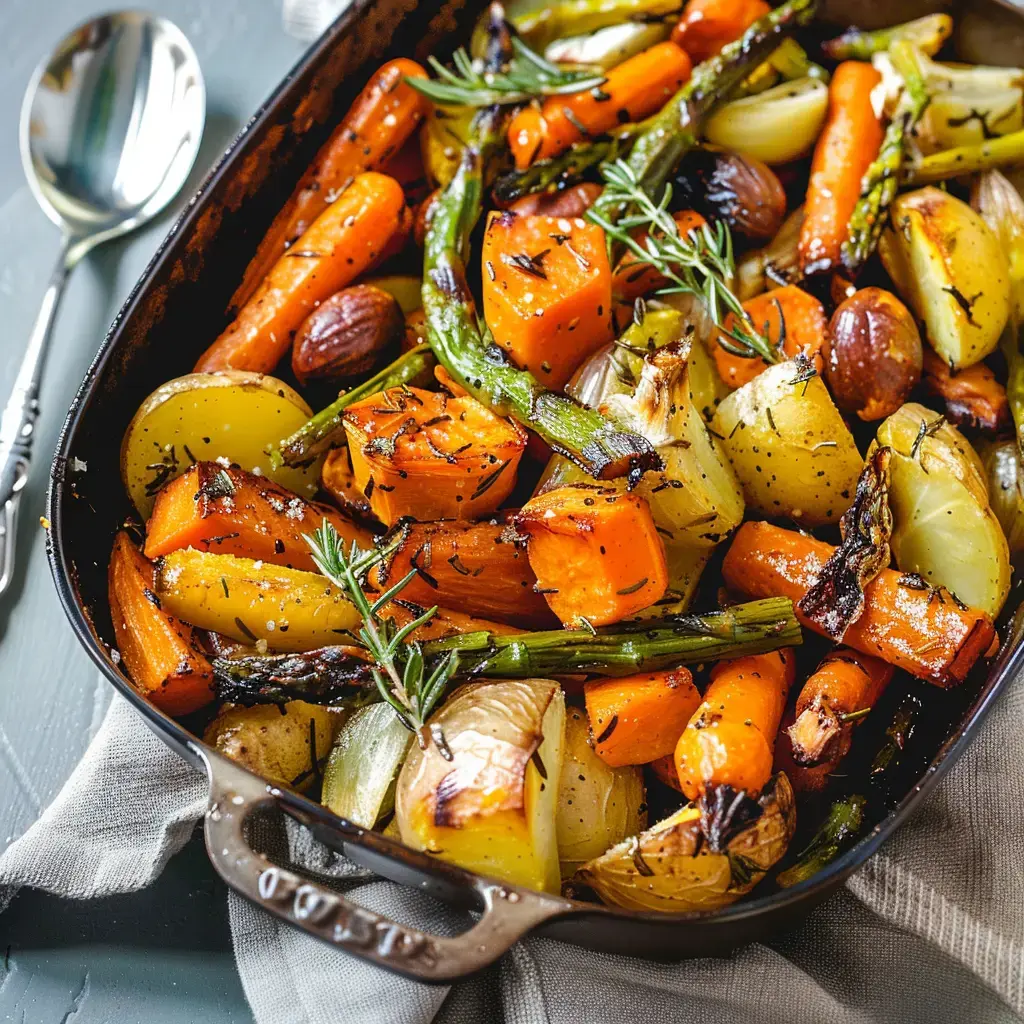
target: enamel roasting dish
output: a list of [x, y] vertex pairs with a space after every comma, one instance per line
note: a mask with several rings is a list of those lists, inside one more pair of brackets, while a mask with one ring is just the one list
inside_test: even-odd
[[[132, 511], [119, 479], [117, 443], [143, 397], [196, 358], [226, 320], [225, 309], [261, 236], [324, 139], [379, 64], [396, 55], [445, 55], [466, 36], [482, 4], [443, 7], [435, 0], [356, 0], [291, 72], [214, 168], [161, 246], [115, 321], [71, 406], [51, 467], [49, 561], [59, 596], [74, 631], [104, 675], [169, 746], [210, 776], [210, 800], [205, 822], [206, 845], [215, 868], [229, 885], [280, 918], [355, 955], [423, 982], [448, 982], [487, 966], [530, 930], [591, 949], [669, 960], [720, 953], [793, 926], [865, 862], [915, 809], [968, 744], [1002, 688], [1024, 665], [1023, 630], [1016, 620], [1001, 623], [1002, 650], [990, 667], [956, 690], [929, 692], [929, 713], [887, 792], [872, 802], [868, 825], [856, 844], [809, 881], [781, 890], [768, 879], [744, 902], [708, 913], [662, 914], [626, 911], [511, 887], [429, 857], [336, 817], [328, 809], [291, 791], [279, 791], [214, 751], [193, 733], [140, 697], [110, 651], [113, 634], [107, 602], [106, 559], [114, 533]], [[251, 815], [270, 811], [287, 813], [332, 848], [378, 874], [479, 914], [466, 932], [454, 937], [431, 936], [356, 906], [342, 896], [267, 859], [248, 844], [244, 823]], [[972, 3], [961, 14], [998, 43], [987, 62], [1024, 63], [1021, 11], [1006, 3]], [[946, 4], [899, 2], [825, 3], [824, 17], [833, 22], [871, 27], [905, 20]], [[1015, 591], [1008, 603], [1015, 608], [1023, 595]]]

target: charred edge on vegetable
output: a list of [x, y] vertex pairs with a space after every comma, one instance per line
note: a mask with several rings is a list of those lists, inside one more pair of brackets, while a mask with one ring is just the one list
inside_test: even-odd
[[733, 837], [761, 816], [763, 808], [758, 801], [726, 784], [715, 784], [707, 787], [698, 802], [701, 832], [711, 852], [719, 853], [724, 851]]

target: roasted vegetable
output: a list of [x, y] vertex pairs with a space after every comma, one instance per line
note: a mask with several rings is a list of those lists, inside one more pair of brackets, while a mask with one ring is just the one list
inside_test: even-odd
[[988, 492], [991, 508], [998, 520], [1006, 538], [1011, 556], [1015, 556], [1024, 550], [1024, 472], [1017, 443], [1010, 440], [993, 443], [984, 448], [981, 453], [987, 474]]
[[165, 713], [173, 715], [187, 714], [208, 704], [213, 698], [213, 670], [200, 649], [193, 627], [164, 611], [155, 593], [154, 568], [140, 553], [126, 533], [122, 530], [115, 538], [108, 569], [108, 596], [115, 640], [120, 657], [136, 688]]
[[672, 39], [687, 52], [695, 63], [699, 63], [717, 55], [728, 44], [741, 37], [752, 24], [769, 13], [771, 8], [762, 0], [688, 0], [682, 16], [673, 30]]
[[804, 156], [811, 150], [825, 120], [828, 106], [829, 88], [817, 77], [805, 77], [777, 85], [762, 92], [724, 103], [708, 119], [704, 133], [708, 141], [729, 150], [736, 151], [772, 166], [785, 164]]
[[795, 661], [790, 651], [780, 651], [717, 663], [711, 671], [711, 682], [674, 747], [674, 758], [683, 794], [690, 800], [701, 800], [707, 806], [713, 791], [728, 787], [751, 798], [759, 794], [771, 778], [774, 744], [789, 690], [794, 680]]
[[513, 202], [509, 208], [513, 213], [523, 216], [539, 216], [574, 219], [582, 216], [600, 195], [602, 190], [601, 186], [593, 182], [586, 182], [555, 192], [538, 193], [525, 196]]
[[192, 548], [224, 554], [242, 555], [274, 564], [315, 571], [315, 567], [303, 535], [327, 518], [346, 542], [356, 541], [363, 547], [370, 547], [370, 534], [342, 517], [330, 506], [308, 501], [266, 479], [236, 468], [223, 468], [216, 463], [200, 462], [158, 492], [152, 515], [147, 525], [145, 553], [151, 560], [182, 548]]
[[[944, 688], [961, 684], [974, 663], [989, 651], [996, 634], [991, 619], [984, 611], [957, 604], [950, 594], [932, 590], [922, 579], [886, 568], [866, 587], [863, 615], [846, 630], [844, 643], [863, 653], [877, 657]], [[825, 542], [766, 523], [747, 523], [736, 533], [722, 567], [727, 585], [754, 597], [780, 594], [798, 602], [813, 585], [834, 548]], [[820, 631], [797, 607], [797, 616], [803, 624]]]
[[424, 165], [431, 183], [442, 188], [448, 184], [458, 168], [463, 148], [466, 144], [470, 125], [476, 111], [470, 107], [433, 106], [420, 131], [421, 151]]
[[931, 349], [924, 352], [922, 383], [926, 391], [943, 403], [947, 420], [957, 425], [991, 433], [1001, 432], [1013, 426], [1006, 390], [986, 364], [980, 363], [955, 372]]
[[388, 559], [370, 573], [369, 582], [384, 592], [414, 570], [416, 575], [402, 590], [403, 599], [427, 605], [437, 603], [487, 618], [502, 620], [523, 626], [544, 626], [554, 620], [543, 596], [534, 590], [538, 580], [527, 559], [525, 538], [506, 522], [494, 520], [488, 522], [470, 523], [451, 521], [428, 523], [407, 523], [399, 525], [400, 542]]
[[347, 407], [343, 415], [356, 482], [368, 497], [374, 512], [383, 523], [392, 524], [404, 515], [427, 521], [448, 517], [467, 519], [488, 515], [504, 501], [514, 485], [518, 464], [526, 443], [526, 433], [516, 423], [499, 418], [471, 397], [451, 398], [444, 393], [406, 387], [384, 391]]
[[822, 48], [827, 57], [836, 61], [859, 60], [870, 60], [875, 54], [887, 51], [895, 41], [904, 40], [913, 44], [930, 56], [934, 56], [951, 34], [953, 29], [953, 20], [947, 13], [929, 15], [891, 27], [868, 31], [852, 27], [837, 37], [823, 43]]
[[[580, 65], [608, 71], [618, 66], [668, 38], [672, 27], [665, 21], [628, 21], [620, 24], [611, 25], [586, 35], [575, 35], [557, 40], [547, 46], [544, 53], [546, 59], [557, 64]], [[677, 0], [668, 0], [675, 6]], [[601, 3], [602, 8], [608, 5]]]
[[[526, 5], [528, 9], [516, 9], [523, 7], [512, 2], [507, 6], [508, 16], [518, 32], [535, 48], [542, 49], [554, 41], [596, 32], [609, 27], [620, 27], [624, 24], [641, 24], [673, 18], [683, 8], [680, 0], [589, 0], [558, 0], [552, 3]], [[571, 63], [588, 65], [595, 62], [575, 58]]]
[[615, 679], [591, 681], [584, 685], [585, 702], [596, 754], [607, 764], [614, 767], [647, 763], [672, 753], [680, 735], [700, 702], [700, 695], [688, 670], [682, 668]]
[[527, 535], [529, 562], [538, 579], [538, 588], [565, 627], [577, 628], [584, 620], [594, 626], [617, 622], [655, 603], [664, 595], [668, 582], [664, 550], [646, 501], [640, 496], [597, 485], [578, 484], [563, 486], [530, 499], [515, 516], [515, 525]]
[[1009, 591], [1011, 570], [1006, 539], [989, 503], [985, 472], [976, 453], [960, 432], [938, 415], [920, 405], [909, 403], [880, 425], [877, 442], [892, 449], [890, 500], [895, 521], [891, 544], [897, 565], [903, 572], [919, 574], [929, 587], [944, 587], [972, 607], [982, 609], [994, 618], [1003, 606]]
[[316, 306], [373, 266], [396, 231], [410, 229], [403, 190], [395, 180], [383, 174], [372, 172], [360, 174], [310, 225], [287, 252], [283, 252], [236, 317], [198, 360], [195, 372], [209, 372], [230, 369], [269, 373], [289, 349], [292, 335]]
[[804, 217], [804, 209], [802, 205], [787, 217], [774, 239], [763, 248], [749, 251], [739, 259], [736, 266], [737, 294], [742, 301], [747, 301], [773, 287], [796, 283], [802, 277], [799, 262], [798, 245]]
[[324, 763], [338, 730], [345, 721], [346, 712], [294, 700], [282, 706], [225, 707], [205, 730], [203, 738], [206, 743], [274, 785], [306, 790], [321, 779]]
[[995, 236], [977, 213], [955, 196], [931, 187], [900, 195], [891, 206], [890, 220], [879, 241], [879, 251], [884, 265], [896, 287], [925, 325], [926, 338], [952, 369], [961, 369], [981, 361], [994, 350], [1011, 311], [1007, 262]]
[[456, 691], [430, 720], [430, 726], [444, 733], [443, 748], [435, 742], [424, 749], [413, 745], [400, 775], [396, 796], [396, 815], [403, 843], [465, 868], [533, 889], [558, 893], [560, 882], [556, 824], [560, 772], [563, 758], [564, 701], [559, 684], [542, 678], [469, 684]]
[[264, 641], [270, 648], [285, 651], [306, 651], [338, 641], [338, 635], [358, 627], [359, 615], [344, 594], [317, 573], [282, 567], [245, 558], [186, 549], [169, 553], [158, 562], [154, 591], [162, 606], [170, 613], [204, 629], [209, 629], [244, 642]]
[[859, 794], [833, 802], [827, 818], [805, 849], [800, 852], [797, 862], [777, 876], [777, 884], [785, 889], [811, 878], [835, 859], [849, 840], [857, 835], [861, 827], [866, 799]]
[[828, 119], [815, 146], [800, 241], [800, 265], [804, 275], [834, 270], [841, 264], [841, 250], [848, 237], [848, 226], [860, 195], [862, 178], [877, 155], [883, 140], [883, 128], [871, 102], [871, 91], [880, 83], [881, 77], [870, 64], [848, 61], [837, 68], [829, 87], [829, 106]]
[[595, 90], [577, 92], [569, 96], [551, 96], [538, 108], [530, 106], [522, 108], [510, 121], [507, 134], [508, 144], [518, 170], [524, 170], [537, 160], [549, 159], [562, 153], [575, 143], [603, 134], [623, 123], [637, 122], [657, 111], [689, 78], [693, 66], [687, 54], [674, 43], [666, 41], [658, 44], [609, 71], [604, 82]]
[[826, 333], [825, 356], [826, 376], [831, 393], [838, 407], [866, 421], [881, 419], [895, 412], [906, 400], [921, 376], [924, 354], [916, 322], [910, 312], [892, 293], [880, 288], [870, 287], [857, 290], [836, 308]]
[[308, 405], [291, 387], [273, 377], [233, 371], [214, 374], [191, 374], [169, 381], [145, 399], [123, 436], [120, 455], [121, 477], [128, 495], [144, 520], [150, 516], [158, 490], [198, 461], [214, 461], [263, 475], [306, 499], [316, 492], [320, 461], [312, 456], [303, 464], [293, 468], [275, 465], [267, 452], [277, 439], [295, 430], [312, 414]]
[[506, 211], [492, 214], [485, 231], [482, 252], [484, 317], [496, 343], [510, 353], [513, 362], [547, 387], [560, 390], [587, 356], [612, 339], [612, 281], [604, 235], [600, 228], [580, 220], [542, 216], [522, 216]]
[[585, 863], [631, 835], [637, 834], [646, 827], [647, 819], [644, 784], [640, 770], [632, 766], [612, 768], [596, 755], [590, 744], [590, 729], [587, 717], [580, 709], [569, 707], [566, 711], [564, 753], [556, 814], [556, 830], [562, 878], [568, 878]]
[[358, 709], [347, 720], [338, 734], [323, 772], [322, 803], [342, 818], [364, 828], [373, 828], [379, 820], [393, 810], [397, 776], [413, 738], [412, 734], [401, 722], [388, 704], [381, 702]]
[[720, 851], [713, 851], [701, 830], [702, 811], [691, 803], [638, 836], [626, 840], [584, 866], [576, 876], [606, 902], [630, 910], [676, 912], [713, 910], [729, 905], [751, 890], [784, 855], [796, 829], [796, 812], [792, 789], [784, 774], [779, 773], [764, 791], [755, 806], [759, 816], [735, 830]]
[[365, 527], [374, 533], [382, 531], [382, 525], [373, 513], [363, 491], [357, 486], [348, 451], [344, 448], [331, 451], [324, 461], [321, 478], [322, 487], [338, 507], [342, 515]]
[[[657, 291], [669, 291], [674, 283], [654, 265], [639, 256], [634, 251], [628, 250], [616, 261], [612, 283], [613, 298], [616, 302], [631, 304], [637, 299]], [[699, 243], [701, 229], [707, 222], [701, 214], [692, 210], [679, 210], [671, 216], [680, 239]], [[631, 239], [646, 251], [651, 243], [649, 231], [641, 229], [630, 232]]]
[[820, 378], [808, 363], [791, 361], [766, 368], [755, 378], [720, 403], [712, 425], [742, 485], [747, 505], [767, 515], [786, 515], [807, 526], [836, 523], [852, 501], [862, 462], [854, 441]]

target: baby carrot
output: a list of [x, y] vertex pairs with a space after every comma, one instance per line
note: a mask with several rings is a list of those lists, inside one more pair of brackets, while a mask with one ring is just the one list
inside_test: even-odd
[[[615, 268], [612, 279], [612, 292], [616, 301], [621, 302], [632, 303], [635, 299], [667, 286], [671, 282], [652, 266], [640, 263], [634, 253], [627, 251], [619, 261]], [[672, 214], [680, 236], [685, 239], [691, 232], [706, 224], [706, 219], [699, 213], [692, 210], [682, 210]], [[642, 245], [646, 244], [647, 232], [640, 229], [632, 236]]]
[[689, 0], [679, 21], [672, 32], [671, 40], [686, 51], [695, 64], [702, 62], [718, 54], [724, 46], [739, 38], [758, 19], [769, 13], [771, 7], [762, 0]]

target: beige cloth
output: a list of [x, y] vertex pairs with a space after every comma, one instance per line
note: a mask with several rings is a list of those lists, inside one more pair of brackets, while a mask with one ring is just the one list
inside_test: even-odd
[[[1024, 683], [1018, 679], [999, 700], [972, 746], [920, 812], [839, 893], [813, 912], [800, 929], [726, 957], [668, 965], [598, 954], [542, 938], [526, 938], [489, 971], [451, 988], [422, 986], [363, 963], [299, 933], [231, 893], [228, 907], [240, 977], [258, 1024], [410, 1024], [505, 1021], [511, 1024], [626, 1024], [655, 1021], [694, 1024], [947, 1024], [1010, 1024], [1024, 1018]], [[117, 697], [79, 768], [41, 820], [0, 857], [0, 907], [24, 884], [78, 899], [136, 890], [152, 882], [190, 836], [205, 804], [205, 780], [156, 738], [125, 702]], [[444, 934], [465, 925], [465, 919], [416, 892], [374, 878], [318, 845], [299, 827], [265, 826], [258, 840], [339, 886], [369, 908]]]

